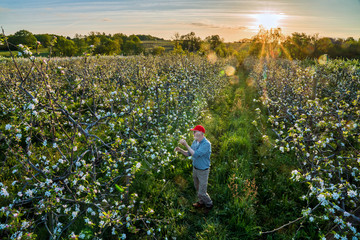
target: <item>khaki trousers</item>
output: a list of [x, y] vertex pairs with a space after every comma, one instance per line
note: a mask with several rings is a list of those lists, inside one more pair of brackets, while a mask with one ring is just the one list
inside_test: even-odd
[[208, 178], [210, 169], [205, 170], [201, 170], [195, 169], [193, 166], [193, 175], [194, 185], [197, 192], [197, 195], [199, 199], [199, 203], [204, 204], [205, 204], [206, 207], [209, 207], [213, 205], [213, 203], [210, 197], [207, 192]]

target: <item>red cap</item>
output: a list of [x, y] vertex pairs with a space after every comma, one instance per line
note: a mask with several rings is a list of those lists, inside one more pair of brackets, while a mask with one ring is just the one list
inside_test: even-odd
[[195, 126], [192, 130], [191, 128], [191, 131], [199, 131], [205, 133], [205, 128], [203, 126], [199, 125]]

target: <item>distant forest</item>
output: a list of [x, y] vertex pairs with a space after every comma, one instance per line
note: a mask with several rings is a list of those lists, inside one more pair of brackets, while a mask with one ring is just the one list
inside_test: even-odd
[[[95, 32], [91, 32], [87, 35], [76, 34], [74, 38], [66, 37], [53, 34], [34, 34], [26, 30], [22, 30], [18, 31], [14, 34], [7, 36], [7, 40], [12, 51], [17, 51], [19, 44], [28, 46], [34, 54], [38, 54], [42, 48], [47, 55], [56, 56], [108, 55], [122, 55], [126, 56], [142, 54], [146, 55], [151, 54], [156, 55], [160, 55], [166, 52], [184, 53], [195, 52], [202, 54], [214, 53], [219, 57], [225, 57], [234, 56], [239, 58], [243, 58], [248, 55], [261, 56], [265, 54], [273, 57], [293, 59], [314, 59], [326, 53], [330, 58], [360, 59], [360, 39], [355, 39], [351, 37], [345, 39], [339, 38], [323, 37], [319, 37], [318, 34], [313, 35], [309, 35], [305, 33], [293, 33], [289, 36], [282, 35], [280, 28], [268, 30], [262, 29], [255, 36], [250, 39], [244, 39], [231, 43], [225, 43], [223, 39], [218, 35], [212, 35], [202, 39], [193, 32], [183, 35], [175, 34], [170, 41], [149, 35], [126, 35], [122, 33], [110, 34]], [[0, 34], [0, 52], [9, 50], [4, 41], [5, 36]]]

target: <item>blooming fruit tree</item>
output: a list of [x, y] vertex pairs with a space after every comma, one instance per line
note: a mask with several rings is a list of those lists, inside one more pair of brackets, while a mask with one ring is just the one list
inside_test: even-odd
[[360, 235], [358, 231], [360, 222], [359, 199], [360, 187], [359, 189], [360, 177], [359, 165], [360, 161], [360, 139], [359, 135], [360, 111], [360, 65], [358, 61], [345, 61], [341, 60], [321, 61], [309, 66], [302, 62], [284, 60], [262, 59], [257, 61], [251, 60], [247, 63], [252, 65], [251, 75], [256, 81], [260, 95], [260, 100], [268, 111], [268, 119], [276, 136], [274, 146], [282, 152], [294, 152], [299, 162], [299, 168], [292, 171], [292, 180], [307, 183], [309, 191], [303, 195], [303, 199], [306, 203], [300, 220], [316, 224], [319, 230], [319, 236], [325, 239], [331, 236], [337, 239], [358, 239]]
[[204, 58], [196, 56], [136, 57], [95, 57], [81, 58], [23, 59], [24, 53], [18, 58], [0, 62], [0, 156], [1, 162], [0, 185], [0, 236], [13, 239], [31, 239], [40, 234], [55, 239], [71, 238], [90, 239], [107, 238], [110, 234], [124, 239], [131, 234], [155, 235], [156, 225], [151, 221], [154, 210], [143, 207], [146, 196], [140, 196], [131, 185], [137, 173], [149, 171], [165, 171], [171, 167], [171, 163], [176, 157], [173, 150], [182, 134], [192, 127], [208, 100], [214, 98], [228, 81], [224, 74], [218, 74], [225, 68], [225, 62], [210, 63]]

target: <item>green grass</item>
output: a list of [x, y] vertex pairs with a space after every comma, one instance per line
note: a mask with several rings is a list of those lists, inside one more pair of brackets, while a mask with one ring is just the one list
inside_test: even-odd
[[[266, 114], [262, 116], [261, 120], [264, 124], [263, 133], [259, 133], [251, 123], [256, 117], [255, 109], [262, 106], [252, 100], [257, 97], [256, 90], [250, 86], [245, 72], [240, 71], [229, 86], [223, 90], [221, 97], [210, 103], [208, 109], [199, 123], [205, 126], [207, 132], [206, 136], [212, 144], [211, 169], [209, 179], [208, 192], [214, 203], [214, 209], [206, 216], [201, 210], [194, 210], [190, 204], [197, 200], [193, 185], [191, 160], [180, 157], [178, 162], [174, 162], [174, 169], [160, 175], [150, 174], [137, 177], [134, 188], [141, 194], [148, 194], [149, 202], [145, 203], [148, 207], [153, 208], [166, 223], [163, 231], [166, 236], [176, 236], [180, 239], [289, 239], [293, 237], [300, 239], [310, 236], [314, 239], [315, 229], [303, 226], [299, 229], [299, 224], [294, 224], [270, 235], [259, 235], [260, 231], [270, 231], [299, 217], [303, 203], [298, 199], [306, 188], [289, 180], [291, 171], [297, 167], [294, 156], [281, 154], [273, 150], [271, 146], [262, 140], [262, 134], [267, 133], [272, 138], [270, 130], [266, 126]], [[193, 140], [189, 135], [188, 142]], [[176, 217], [180, 212], [182, 217]], [[166, 183], [161, 181], [166, 178]]]
[[148, 51], [151, 51], [153, 48], [158, 47], [160, 46], [165, 48], [165, 51], [172, 51], [174, 47], [174, 45], [172, 41], [166, 40], [160, 40], [156, 41], [142, 41], [142, 44], [144, 48]]
[[[47, 57], [49, 53], [49, 49], [47, 48], [41, 48], [38, 50], [38, 54], [37, 55], [36, 50], [33, 49], [31, 50], [34, 56], [36, 56]], [[8, 51], [0, 51], [0, 57], [10, 57], [10, 52]], [[15, 57], [16, 56], [18, 55], [18, 51], [12, 51], [12, 53]]]
[[[282, 154], [272, 149], [271, 145], [262, 139], [263, 134], [269, 135], [271, 143], [274, 137], [266, 124], [266, 112], [260, 104], [252, 100], [258, 96], [256, 90], [252, 85], [245, 71], [240, 70], [218, 98], [210, 102], [198, 124], [204, 125], [207, 132], [206, 136], [212, 144], [211, 168], [209, 179], [208, 192], [214, 203], [214, 207], [207, 215], [201, 210], [193, 209], [192, 203], [197, 201], [196, 193], [193, 185], [191, 160], [179, 155], [178, 159], [172, 162], [173, 167], [163, 167], [157, 171], [138, 172], [130, 191], [135, 192], [144, 200], [143, 209], [153, 209], [155, 215], [151, 217], [156, 219], [156, 226], [160, 228], [160, 235], [164, 237], [182, 239], [273, 239], [317, 239], [317, 231], [310, 225], [293, 224], [274, 233], [261, 236], [260, 231], [269, 231], [281, 226], [299, 217], [304, 203], [298, 199], [306, 191], [306, 187], [290, 180], [291, 171], [298, 167], [295, 157], [289, 154]], [[251, 122], [257, 118], [255, 109], [262, 109], [260, 133]], [[152, 239], [143, 232], [136, 235], [128, 235], [128, 239]], [[83, 227], [83, 223], [75, 223], [80, 232]], [[192, 136], [190, 132], [187, 136], [188, 143], [192, 141]], [[39, 231], [38, 236], [45, 236], [46, 232]]]
[[[10, 53], [7, 51], [0, 51], [0, 57], [10, 57]], [[15, 55], [15, 52], [14, 53]], [[16, 53], [17, 55], [17, 52]]]

